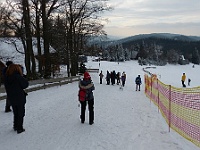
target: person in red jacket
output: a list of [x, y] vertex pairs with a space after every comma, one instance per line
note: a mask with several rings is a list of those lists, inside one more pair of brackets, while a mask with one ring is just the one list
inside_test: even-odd
[[[85, 72], [84, 75], [84, 79], [79, 82], [79, 86], [80, 90], [78, 91], [83, 91], [84, 89], [85, 93], [85, 97], [84, 95], [80, 100], [80, 93], [79, 96], [79, 100], [81, 104], [81, 116], [80, 114], [81, 123], [84, 123], [85, 121], [85, 112], [87, 104], [88, 104], [89, 112], [89, 123], [91, 126], [94, 122], [94, 99], [93, 90], [95, 90], [94, 84], [93, 84], [90, 76], [88, 72]], [[84, 97], [84, 99], [82, 98]]]

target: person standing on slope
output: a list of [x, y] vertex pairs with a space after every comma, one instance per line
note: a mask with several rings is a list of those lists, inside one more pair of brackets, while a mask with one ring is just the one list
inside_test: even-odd
[[100, 84], [102, 84], [102, 81], [104, 76], [102, 72], [102, 70], [99, 75], [100, 79]]
[[125, 72], [123, 72], [121, 77], [122, 83], [123, 88], [125, 86], [126, 76]]
[[184, 72], [181, 79], [182, 83], [182, 86], [185, 87], [187, 86], [185, 84], [186, 76]]
[[79, 100], [81, 104], [81, 116], [80, 114], [81, 123], [84, 123], [85, 121], [85, 113], [87, 104], [88, 102], [89, 114], [89, 123], [91, 126], [94, 122], [94, 99], [93, 90], [95, 90], [94, 84], [93, 84], [90, 76], [88, 72], [86, 72], [85, 71], [83, 80], [80, 81], [79, 86], [80, 89], [78, 90], [80, 91], [84, 91], [83, 94], [85, 91], [84, 99], [81, 100], [80, 97], [81, 99], [80, 94], [80, 92], [79, 93]]
[[117, 85], [121, 84], [120, 83], [120, 72], [118, 72], [116, 76], [117, 80]]
[[20, 65], [14, 64], [10, 64], [6, 72], [5, 83], [5, 87], [7, 95], [12, 107], [14, 116], [13, 128], [18, 134], [25, 131], [25, 130], [23, 127], [23, 122], [25, 114], [25, 109], [26, 99], [27, 93], [23, 90], [28, 87], [29, 84], [27, 80], [23, 76], [22, 70]]
[[108, 70], [107, 71], [106, 77], [107, 85], [110, 85], [110, 74]]
[[141, 79], [140, 75], [138, 75], [135, 80], [136, 87], [136, 91], [140, 90], [138, 91], [140, 91]]

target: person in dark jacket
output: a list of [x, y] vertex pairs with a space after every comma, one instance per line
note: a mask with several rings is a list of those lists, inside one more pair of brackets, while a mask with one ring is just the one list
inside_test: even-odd
[[25, 93], [24, 89], [28, 87], [29, 83], [28, 82], [23, 76], [22, 70], [20, 66], [21, 65], [14, 64], [10, 64], [6, 72], [5, 83], [5, 87], [7, 94], [8, 99], [9, 99], [13, 110], [14, 118], [13, 124], [13, 128], [18, 134], [24, 132], [25, 130], [23, 127], [23, 122], [25, 114], [25, 110], [26, 98], [27, 94]]
[[116, 75], [115, 70], [111, 72], [111, 84], [114, 85], [115, 83]]
[[141, 79], [140, 75], [138, 75], [135, 80], [136, 87], [136, 91], [140, 90], [138, 91], [140, 91]]
[[80, 114], [81, 123], [84, 123], [85, 121], [85, 113], [87, 104], [88, 102], [89, 114], [89, 123], [91, 126], [94, 122], [94, 99], [93, 90], [95, 89], [94, 84], [93, 84], [90, 76], [88, 72], [85, 72], [84, 75], [83, 81], [82, 79], [79, 84], [79, 88], [82, 89], [86, 90], [86, 97], [85, 101], [80, 101], [81, 105], [81, 116]]
[[110, 74], [108, 70], [106, 76], [107, 85], [110, 85]]
[[117, 80], [117, 85], [121, 84], [120, 83], [120, 72], [118, 72], [116, 76]]
[[126, 78], [126, 74], [127, 73], [123, 72], [121, 77], [122, 83], [123, 88], [125, 86]]
[[[3, 75], [4, 80], [5, 80], [6, 74], [7, 68], [8, 70], [9, 65], [13, 64], [13, 62], [11, 61], [7, 61], [6, 63], [6, 67], [4, 68], [2, 73]], [[6, 112], [11, 112], [11, 107], [10, 109], [11, 105], [10, 102], [8, 98], [9, 97], [6, 97], [6, 101], [5, 112], [8, 113]]]
[[102, 81], [104, 76], [102, 72], [102, 70], [99, 75], [100, 79], [100, 84], [102, 84]]

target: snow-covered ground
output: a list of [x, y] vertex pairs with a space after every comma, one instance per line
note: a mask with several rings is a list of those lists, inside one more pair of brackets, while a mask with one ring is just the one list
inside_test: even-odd
[[[86, 64], [88, 68], [98, 68], [103, 71], [104, 76], [107, 70], [111, 71], [113, 70], [122, 72], [125, 71], [127, 75], [127, 81], [123, 90], [120, 90], [118, 85], [106, 85], [105, 79], [102, 85], [99, 84], [99, 77], [98, 73], [90, 73], [96, 88], [94, 92], [95, 100], [95, 120], [93, 125], [88, 125], [88, 111], [86, 111], [86, 122], [83, 124], [80, 123], [80, 107], [78, 107], [78, 83], [76, 82], [69, 84], [32, 92], [28, 94], [26, 108], [26, 115], [24, 119], [24, 127], [26, 130], [24, 133], [18, 134], [12, 129], [13, 113], [4, 113], [5, 101], [0, 101], [0, 150], [8, 150], [12, 149], [17, 150], [199, 150], [200, 148], [182, 137], [172, 130], [168, 133], [168, 126], [157, 109], [144, 94], [144, 83], [142, 84], [142, 88], [141, 92], [135, 91], [134, 79], [139, 74], [143, 77], [144, 73], [142, 70], [143, 66], [139, 66], [136, 61], [122, 62], [124, 63], [106, 62], [102, 61], [99, 68], [99, 63], [90, 61]], [[191, 77], [191, 87], [200, 85], [199, 76], [200, 69], [199, 65], [192, 69], [192, 65], [178, 66], [167, 65], [162, 67], [156, 67], [156, 69], [147, 69], [150, 71], [159, 75], [160, 79], [167, 84], [171, 84], [177, 87], [181, 87], [181, 76], [184, 71], [187, 77]]]

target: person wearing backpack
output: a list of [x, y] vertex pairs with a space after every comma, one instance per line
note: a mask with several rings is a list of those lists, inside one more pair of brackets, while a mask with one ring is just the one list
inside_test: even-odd
[[138, 75], [135, 80], [136, 87], [136, 91], [140, 90], [138, 91], [140, 91], [141, 79], [140, 75]]
[[89, 123], [91, 126], [94, 122], [94, 99], [93, 90], [95, 90], [94, 84], [93, 84], [90, 76], [88, 72], [85, 72], [84, 74], [84, 78], [79, 83], [79, 99], [81, 106], [81, 116], [80, 114], [81, 123], [84, 123], [85, 121], [85, 113], [87, 104], [88, 104], [89, 114]]

